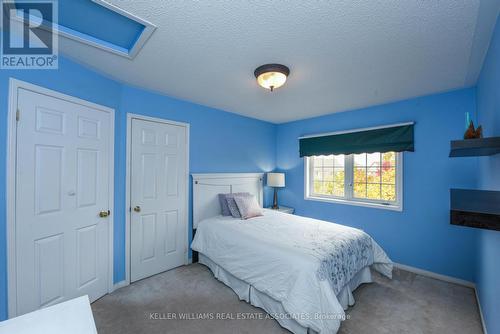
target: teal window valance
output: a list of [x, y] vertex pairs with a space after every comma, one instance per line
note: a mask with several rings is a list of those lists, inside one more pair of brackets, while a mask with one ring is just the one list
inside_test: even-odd
[[414, 123], [401, 124], [384, 127], [366, 129], [303, 137], [299, 138], [300, 157], [327, 155], [350, 154], [381, 152], [391, 152], [414, 151]]

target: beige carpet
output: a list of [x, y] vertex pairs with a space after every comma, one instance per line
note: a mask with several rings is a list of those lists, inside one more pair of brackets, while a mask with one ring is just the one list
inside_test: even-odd
[[[274, 320], [266, 318], [264, 311], [239, 300], [233, 291], [215, 279], [210, 271], [202, 265], [195, 264], [175, 269], [140, 281], [105, 296], [91, 305], [99, 334], [157, 333], [289, 333]], [[342, 323], [340, 333], [370, 334], [383, 333], [425, 333], [453, 334], [482, 333], [480, 319], [473, 289], [432, 279], [404, 271], [395, 270], [393, 281], [374, 273], [374, 283], [362, 285], [354, 293], [356, 304], [347, 311], [351, 319]], [[198, 319], [212, 316], [224, 319]], [[245, 316], [254, 319], [236, 319]], [[182, 316], [192, 319], [178, 319]]]

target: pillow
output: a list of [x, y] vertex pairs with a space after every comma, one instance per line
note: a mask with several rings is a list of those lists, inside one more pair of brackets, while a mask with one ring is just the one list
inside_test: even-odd
[[247, 219], [264, 215], [263, 214], [261, 208], [254, 195], [249, 196], [235, 196], [234, 199], [242, 219]]
[[252, 195], [248, 193], [234, 193], [227, 196], [226, 197], [226, 201], [228, 205], [229, 211], [231, 212], [231, 216], [234, 218], [241, 218], [241, 215], [234, 199], [236, 197], [247, 197]]
[[241, 218], [237, 205], [234, 199], [234, 195], [233, 197], [228, 196], [230, 197], [226, 197], [226, 201], [230, 212], [232, 217], [235, 218]]
[[[221, 214], [224, 216], [230, 216], [233, 214], [230, 210], [228, 205], [229, 201], [228, 202], [228, 197], [233, 198], [231, 197], [242, 195], [249, 195], [251, 194], [245, 192], [242, 192], [238, 193], [234, 193], [218, 194], [219, 201], [221, 206]], [[235, 218], [240, 218], [239, 213], [238, 211], [237, 215], [239, 215]], [[236, 209], [237, 212], [237, 209], [236, 204], [234, 204]]]
[[229, 210], [228, 205], [226, 200], [226, 196], [231, 194], [218, 194], [219, 202], [221, 206], [221, 214], [224, 216], [230, 216], [231, 214], [231, 212]]

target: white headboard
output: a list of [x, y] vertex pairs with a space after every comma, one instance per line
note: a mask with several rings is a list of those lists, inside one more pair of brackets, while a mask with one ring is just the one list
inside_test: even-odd
[[223, 193], [246, 192], [250, 193], [255, 196], [260, 205], [263, 206], [263, 173], [214, 173], [212, 174], [192, 174], [193, 182], [193, 228], [196, 229], [200, 221], [220, 214], [221, 210], [218, 198], [218, 194]]

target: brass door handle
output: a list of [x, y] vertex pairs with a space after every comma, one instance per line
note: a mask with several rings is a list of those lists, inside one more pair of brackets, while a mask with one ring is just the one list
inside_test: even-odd
[[99, 213], [99, 217], [104, 218], [108, 217], [110, 214], [110, 210], [106, 210], [108, 211], [100, 211]]
[[135, 206], [134, 209], [135, 212], [141, 212], [141, 207], [139, 206]]

